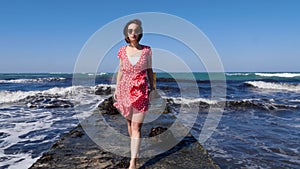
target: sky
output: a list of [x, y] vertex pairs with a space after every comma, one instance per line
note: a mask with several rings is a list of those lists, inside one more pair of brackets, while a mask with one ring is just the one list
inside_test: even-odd
[[[181, 0], [123, 1], [112, 0], [108, 1], [58, 0], [0, 0], [0, 73], [62, 72], [73, 72], [77, 60], [81, 50], [88, 40], [95, 32], [116, 19], [132, 14], [146, 12], [157, 12], [170, 14], [181, 18], [191, 23], [203, 32], [213, 45], [219, 55], [225, 72], [300, 72], [300, 1], [295, 0], [203, 0], [185, 1]], [[175, 53], [180, 53], [171, 41], [160, 40], [159, 36], [144, 35], [141, 43], [153, 46]], [[114, 71], [118, 62], [117, 57], [112, 57], [107, 60], [106, 68], [99, 68], [99, 71]], [[192, 71], [205, 71], [200, 61], [189, 66]], [[189, 61], [188, 51], [187, 53], [179, 55], [183, 61]], [[116, 45], [127, 45], [124, 41]], [[160, 57], [153, 54], [154, 59]], [[104, 44], [106, 39], [102, 39]]]

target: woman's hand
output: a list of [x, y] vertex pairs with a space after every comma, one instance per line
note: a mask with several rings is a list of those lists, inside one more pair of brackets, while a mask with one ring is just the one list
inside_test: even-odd
[[117, 100], [117, 92], [115, 91], [113, 95], [114, 100]]

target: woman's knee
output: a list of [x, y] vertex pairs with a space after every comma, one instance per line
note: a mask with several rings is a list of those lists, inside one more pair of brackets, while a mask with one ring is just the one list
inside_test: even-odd
[[131, 126], [132, 131], [139, 132], [140, 132], [142, 125], [142, 123], [132, 123]]

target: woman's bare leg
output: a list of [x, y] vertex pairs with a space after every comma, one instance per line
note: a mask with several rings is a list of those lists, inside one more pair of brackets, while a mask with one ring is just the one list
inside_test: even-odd
[[131, 149], [131, 157], [130, 164], [129, 168], [136, 168], [136, 163], [139, 151], [140, 146], [141, 134], [141, 128], [143, 123], [144, 117], [145, 116], [144, 113], [133, 113], [131, 123], [131, 143], [130, 147]]
[[127, 122], [127, 125], [128, 133], [131, 139], [132, 135], [132, 111], [131, 114], [130, 113], [129, 117], [126, 118]]

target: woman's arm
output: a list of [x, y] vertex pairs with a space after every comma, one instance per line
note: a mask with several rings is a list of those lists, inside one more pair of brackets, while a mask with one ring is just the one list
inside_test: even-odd
[[150, 86], [150, 91], [155, 90], [153, 75], [152, 62], [152, 52], [150, 48], [150, 56], [146, 59], [148, 59], [147, 62], [147, 74]]
[[121, 71], [122, 64], [122, 60], [120, 60], [119, 65], [119, 69], [117, 75], [117, 79], [116, 84], [117, 86], [122, 76], [122, 69]]
[[155, 90], [154, 82], [153, 77], [153, 69], [152, 68], [148, 68], [147, 70], [147, 74], [149, 81], [150, 87], [150, 91]]
[[114, 99], [117, 100], [117, 94], [116, 96], [117, 92], [118, 87], [117, 87], [122, 76], [122, 72], [121, 68], [122, 64], [122, 62], [120, 59], [119, 65], [119, 69], [117, 75], [116, 82], [116, 86], [114, 94]]

